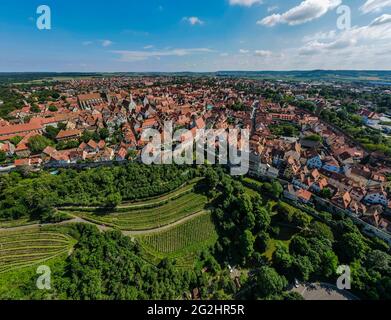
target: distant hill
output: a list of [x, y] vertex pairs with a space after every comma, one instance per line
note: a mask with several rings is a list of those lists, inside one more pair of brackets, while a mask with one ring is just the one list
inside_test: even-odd
[[63, 77], [70, 78], [113, 76], [169, 76], [198, 77], [202, 76], [219, 77], [241, 77], [261, 79], [292, 81], [326, 81], [349, 82], [365, 82], [370, 84], [391, 85], [391, 71], [359, 70], [312, 70], [310, 71], [229, 71], [207, 72], [153, 72], [128, 72], [106, 73], [93, 72], [87, 73], [57, 73], [53, 72], [47, 73], [0, 73], [0, 82], [24, 82], [42, 79], [58, 79]]
[[219, 76], [246, 77], [288, 80], [306, 80], [329, 81], [353, 81], [376, 82], [384, 82], [387, 84], [391, 85], [391, 71], [378, 71], [364, 70], [360, 71], [348, 70], [313, 70], [311, 71], [255, 71], [251, 72], [247, 71], [220, 71], [216, 73]]

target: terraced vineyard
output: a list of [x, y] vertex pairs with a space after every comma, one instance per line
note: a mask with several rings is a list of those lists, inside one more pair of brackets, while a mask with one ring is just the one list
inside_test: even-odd
[[81, 209], [80, 211], [71, 213], [96, 223], [119, 228], [119, 229], [132, 231], [149, 230], [168, 225], [184, 218], [200, 211], [204, 209], [208, 201], [206, 196], [191, 192], [180, 196], [161, 205], [156, 205], [151, 208], [147, 207], [140, 207], [120, 208], [112, 212], [96, 213], [86, 210]]
[[31, 266], [48, 260], [70, 251], [74, 243], [74, 239], [67, 235], [61, 233], [50, 231], [44, 231], [38, 228], [24, 231], [25, 232], [4, 232], [0, 233], [0, 274], [6, 272], [19, 268]]
[[[142, 200], [132, 201], [124, 201], [118, 206], [116, 211], [125, 211], [128, 209], [146, 208], [149, 207], [149, 208], [158, 206], [180, 197], [188, 193], [191, 193], [199, 182], [204, 179], [199, 177], [194, 179], [190, 181], [185, 185], [171, 192], [164, 194], [160, 196], [150, 198]], [[84, 211], [93, 211], [97, 209], [97, 207], [91, 207], [69, 206], [64, 207], [58, 207], [62, 211], [80, 211], [81, 209]]]
[[142, 200], [135, 202], [124, 202], [120, 205], [117, 207], [121, 208], [142, 207], [159, 204], [161, 204], [170, 200], [172, 200], [192, 191], [195, 187], [203, 178], [196, 178], [189, 182], [184, 186], [178, 189], [171, 192], [158, 197], [155, 197], [150, 199]]
[[147, 235], [138, 238], [143, 248], [151, 255], [157, 258], [172, 257], [177, 259], [180, 265], [190, 265], [194, 260], [195, 254], [205, 247], [214, 243], [217, 239], [217, 235], [214, 224], [211, 219], [211, 212], [205, 212], [204, 214], [182, 224], [176, 226], [166, 231]]

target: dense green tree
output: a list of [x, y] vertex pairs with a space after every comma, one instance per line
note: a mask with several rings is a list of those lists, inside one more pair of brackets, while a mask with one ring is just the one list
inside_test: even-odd
[[110, 134], [109, 130], [106, 128], [101, 128], [99, 131], [99, 135], [100, 139], [105, 140], [108, 138], [109, 138]]
[[100, 140], [100, 137], [98, 133], [96, 132], [86, 130], [82, 133], [82, 137], [81, 138], [83, 142], [87, 143], [91, 140], [93, 140], [97, 142]]
[[18, 145], [23, 138], [19, 136], [17, 136], [10, 138], [9, 141], [16, 146], [17, 145]]
[[205, 183], [210, 187], [208, 188], [212, 189], [212, 190], [216, 188], [219, 183], [219, 177], [215, 170], [208, 168], [205, 175]]
[[342, 236], [342, 240], [338, 242], [344, 256], [348, 263], [356, 259], [360, 260], [364, 258], [368, 250], [369, 249], [367, 243], [366, 245], [365, 240], [363, 237], [360, 233], [347, 233]]
[[293, 261], [293, 268], [294, 268], [297, 275], [300, 280], [307, 281], [309, 280], [310, 276], [315, 270], [313, 264], [308, 256], [299, 255], [295, 257]]
[[53, 126], [47, 126], [45, 130], [45, 136], [54, 141], [55, 141], [57, 136], [60, 131], [61, 130]]
[[283, 192], [283, 188], [280, 182], [276, 181], [275, 180], [272, 184], [272, 187], [273, 195], [276, 199], [280, 198]]
[[203, 281], [189, 272], [185, 278], [184, 271], [177, 270], [171, 261], [165, 259], [156, 267], [149, 264], [139, 257], [139, 249], [136, 244], [132, 242], [130, 238], [122, 236], [119, 232], [111, 232], [101, 233], [94, 227], [87, 225], [78, 225], [79, 241], [68, 261], [68, 272], [59, 278], [55, 277], [56, 289], [62, 291], [69, 299], [94, 300], [126, 300], [149, 299], [177, 299], [184, 291], [188, 291], [198, 285], [198, 280]]
[[269, 227], [271, 223], [271, 215], [267, 209], [263, 207], [261, 201], [254, 203], [255, 228], [255, 232], [262, 231], [266, 231]]
[[292, 266], [293, 261], [293, 257], [290, 255], [289, 250], [286, 246], [280, 245], [278, 245], [272, 257], [273, 265], [279, 273], [283, 274], [288, 275]]
[[330, 189], [328, 188], [324, 188], [320, 193], [320, 195], [322, 198], [329, 199], [332, 197], [332, 193]]
[[320, 253], [321, 258], [320, 271], [318, 271], [319, 274], [328, 278], [335, 274], [337, 270], [339, 264], [337, 255], [331, 250], [327, 250]]
[[29, 137], [28, 144], [29, 148], [33, 154], [37, 154], [42, 152], [47, 146], [53, 146], [54, 144], [52, 141], [45, 137], [40, 135], [37, 135], [30, 138]]
[[41, 110], [40, 109], [38, 106], [39, 105], [34, 104], [30, 107], [30, 111], [34, 113], [40, 113]]
[[1, 150], [0, 151], [0, 163], [2, 163], [6, 160], [7, 156], [5, 152]]
[[53, 112], [57, 112], [58, 110], [58, 108], [54, 105], [50, 105], [48, 109], [49, 111]]
[[314, 237], [328, 239], [332, 244], [334, 241], [334, 236], [332, 231], [330, 227], [325, 224], [318, 221], [313, 221], [310, 226], [310, 232]]
[[266, 299], [280, 295], [281, 295], [288, 283], [285, 277], [279, 275], [276, 270], [268, 266], [264, 266], [259, 269], [256, 278], [256, 294], [259, 298]]
[[255, 239], [251, 232], [249, 230], [245, 230], [240, 239], [240, 247], [244, 257], [246, 259], [250, 258], [254, 252], [254, 245]]
[[268, 233], [264, 231], [262, 231], [257, 234], [255, 242], [256, 250], [257, 248], [258, 252], [262, 253], [266, 251], [269, 240], [270, 242], [270, 237]]
[[378, 271], [382, 273], [387, 273], [391, 274], [391, 256], [385, 252], [378, 250], [371, 250], [367, 255], [364, 264], [366, 268]]
[[292, 217], [292, 223], [296, 226], [300, 228], [307, 228], [309, 225], [311, 221], [311, 217], [307, 214], [299, 210], [296, 210]]
[[115, 192], [108, 195], [106, 199], [106, 207], [113, 208], [117, 207], [122, 201], [122, 198], [120, 193], [119, 192]]

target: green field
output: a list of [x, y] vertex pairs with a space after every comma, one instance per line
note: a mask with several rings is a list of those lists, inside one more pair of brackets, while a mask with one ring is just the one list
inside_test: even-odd
[[20, 268], [28, 267], [38, 264], [69, 252], [74, 244], [74, 240], [69, 236], [62, 233], [51, 231], [44, 231], [38, 228], [35, 228], [24, 231], [16, 232], [4, 232], [0, 233], [0, 274]]
[[175, 258], [179, 265], [185, 266], [194, 263], [195, 257], [199, 251], [208, 246], [213, 244], [217, 239], [217, 234], [212, 220], [210, 211], [205, 213], [188, 221], [162, 232], [142, 236], [138, 238], [143, 248], [150, 256], [161, 259], [166, 257]]
[[204, 209], [208, 201], [206, 196], [190, 192], [192, 193], [187, 193], [173, 200], [169, 200], [162, 205], [153, 206], [152, 208], [135, 207], [125, 208], [121, 208], [112, 211], [96, 212], [87, 211], [82, 209], [77, 212], [72, 212], [72, 214], [79, 216], [96, 223], [103, 224], [121, 229], [121, 230], [136, 231], [149, 230], [168, 225], [200, 211]]

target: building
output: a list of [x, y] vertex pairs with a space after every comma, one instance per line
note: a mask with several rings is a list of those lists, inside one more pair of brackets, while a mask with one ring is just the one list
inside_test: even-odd
[[311, 201], [312, 195], [312, 193], [308, 191], [303, 189], [299, 189], [296, 193], [296, 195], [299, 201], [303, 202], [303, 203], [307, 204]]
[[322, 162], [320, 155], [316, 155], [308, 159], [307, 164], [308, 168], [312, 169], [313, 168], [319, 169], [322, 168], [323, 163]]
[[374, 205], [379, 204], [386, 207], [388, 205], [388, 201], [386, 192], [384, 191], [383, 187], [379, 186], [381, 187], [376, 187], [368, 190], [368, 191], [364, 198], [364, 202]]
[[57, 141], [68, 141], [77, 140], [81, 137], [82, 133], [82, 131], [77, 129], [73, 129], [69, 130], [61, 130], [56, 137]]
[[100, 94], [98, 93], [89, 93], [91, 94], [87, 94], [79, 95], [77, 98], [79, 105], [82, 109], [92, 109], [93, 107], [98, 105], [104, 102]]

